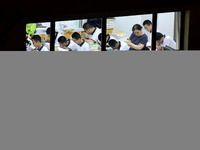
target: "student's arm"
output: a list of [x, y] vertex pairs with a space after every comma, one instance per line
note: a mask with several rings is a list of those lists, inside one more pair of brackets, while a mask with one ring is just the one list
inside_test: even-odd
[[128, 45], [129, 46], [134, 49], [137, 50], [141, 50], [145, 47], [144, 46], [143, 44], [137, 44], [139, 45], [133, 44], [129, 39], [127, 43]]

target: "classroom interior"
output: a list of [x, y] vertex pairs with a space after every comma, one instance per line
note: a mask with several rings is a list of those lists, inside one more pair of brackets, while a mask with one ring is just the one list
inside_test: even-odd
[[[133, 25], [138, 24], [140, 24], [143, 28], [142, 27], [142, 32], [147, 35], [148, 39], [148, 41], [146, 44], [150, 51], [152, 50], [152, 41], [150, 40], [152, 36], [152, 32], [148, 32], [145, 28], [144, 30], [143, 22], [146, 20], [151, 20], [149, 21], [153, 22], [153, 14], [144, 14], [140, 15], [117, 16], [113, 17], [107, 17], [106, 24], [106, 34], [108, 34], [113, 37], [118, 41], [122, 41], [126, 43], [129, 38], [133, 32], [132, 29]], [[180, 50], [181, 25], [181, 12], [176, 11], [178, 12], [170, 12], [158, 13], [157, 18], [157, 31], [172, 38], [176, 43], [176, 48], [172, 50]], [[63, 36], [67, 39], [71, 39], [72, 41], [72, 35], [74, 32], [78, 32], [83, 40], [85, 37], [85, 32], [83, 28], [83, 24], [87, 22], [88, 19], [80, 19], [78, 20], [65, 20], [55, 21], [55, 32], [57, 32], [61, 35], [59, 36]], [[47, 28], [51, 27], [51, 22], [39, 22], [37, 23], [33, 23], [37, 26], [36, 27], [35, 31], [30, 34], [27, 27], [31, 24], [29, 23], [26, 24], [26, 38], [32, 39], [31, 38], [35, 35], [39, 35], [41, 38], [42, 45], [46, 47], [50, 52], [51, 50], [50, 45], [51, 37], [47, 35], [46, 30], [48, 29]], [[90, 45], [90, 51], [101, 51], [102, 47], [101, 43], [96, 42], [87, 43]], [[69, 49], [65, 49], [63, 48], [58, 44], [54, 43], [54, 51], [69, 51]], [[106, 48], [107, 51], [114, 50], [108, 45]], [[103, 19], [101, 18], [97, 18], [101, 20]], [[98, 27], [101, 29], [102, 31], [102, 27]], [[31, 50], [26, 50], [29, 51]]]

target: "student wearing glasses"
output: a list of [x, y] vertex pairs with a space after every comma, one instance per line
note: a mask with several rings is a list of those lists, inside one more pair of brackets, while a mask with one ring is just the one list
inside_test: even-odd
[[133, 33], [131, 34], [130, 39], [129, 38], [127, 43], [129, 47], [130, 45], [130, 50], [150, 50], [146, 47], [147, 41], [148, 43], [148, 38], [146, 34], [142, 31], [142, 26], [138, 24], [135, 24], [132, 28]]

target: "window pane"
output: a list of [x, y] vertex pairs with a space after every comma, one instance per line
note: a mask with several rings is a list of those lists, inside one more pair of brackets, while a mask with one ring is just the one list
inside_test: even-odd
[[166, 13], [160, 13], [158, 14], [157, 25], [157, 33], [156, 38], [157, 50], [176, 50], [180, 49], [180, 25], [181, 13], [179, 12], [170, 12]]
[[47, 30], [50, 26], [50, 22], [45, 22], [41, 23], [32, 23], [26, 24], [26, 50], [29, 51], [49, 51], [50, 49], [50, 35], [47, 34]]
[[[130, 16], [116, 17], [108, 18], [107, 21], [107, 44], [106, 49], [109, 50], [150, 50], [151, 48], [151, 30], [148, 30], [151, 28], [152, 30], [152, 25], [149, 25], [149, 27], [147, 28], [143, 26], [143, 22], [148, 19], [151, 23], [152, 24], [152, 14], [148, 14], [146, 15], [138, 15]], [[133, 33], [133, 26], [135, 26], [134, 31]], [[133, 45], [134, 43], [134, 47]]]
[[73, 20], [60, 21], [57, 21], [55, 24], [55, 33], [56, 31], [55, 40], [55, 51], [100, 51], [101, 49], [100, 43], [98, 39], [99, 34], [102, 32], [101, 29], [101, 19], [99, 18], [95, 18], [91, 19]]

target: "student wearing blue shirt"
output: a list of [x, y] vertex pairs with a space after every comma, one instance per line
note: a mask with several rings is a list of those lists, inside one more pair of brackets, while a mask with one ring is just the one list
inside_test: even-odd
[[146, 34], [142, 31], [142, 26], [138, 24], [135, 24], [132, 29], [133, 33], [131, 34], [130, 38], [127, 43], [128, 45], [129, 47], [130, 45], [130, 50], [150, 50], [146, 47], [147, 41], [148, 43], [148, 38]]

